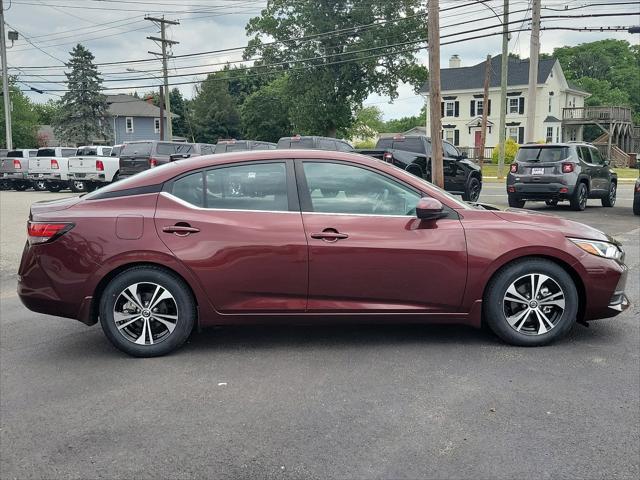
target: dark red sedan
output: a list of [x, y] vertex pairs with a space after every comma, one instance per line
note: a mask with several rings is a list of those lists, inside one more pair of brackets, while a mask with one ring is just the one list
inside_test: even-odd
[[114, 346], [135, 356], [160, 356], [182, 345], [195, 326], [260, 323], [363, 322], [437, 322], [479, 326], [484, 322], [506, 342], [527, 346], [544, 345], [565, 335], [574, 323], [617, 315], [629, 306], [624, 291], [627, 270], [622, 249], [614, 239], [586, 225], [522, 210], [502, 211], [471, 206], [411, 174], [369, 157], [346, 153], [306, 150], [273, 150], [199, 157], [163, 165], [83, 196], [33, 204], [29, 218], [28, 236], [19, 270], [18, 292], [24, 304], [33, 311], [77, 319], [88, 325], [99, 323]]

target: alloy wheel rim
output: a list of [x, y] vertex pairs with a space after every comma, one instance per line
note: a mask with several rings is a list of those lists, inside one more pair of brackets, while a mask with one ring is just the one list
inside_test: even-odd
[[77, 190], [83, 190], [85, 189], [85, 185], [84, 182], [80, 181], [76, 181], [75, 183], [74, 181], [74, 185]]
[[113, 320], [117, 329], [122, 336], [132, 343], [145, 346], [154, 345], [166, 340], [174, 331], [179, 318], [177, 302], [171, 293], [163, 286], [150, 282], [140, 282], [128, 286], [117, 296], [113, 309]]
[[587, 200], [587, 194], [586, 189], [583, 185], [580, 190], [580, 197], [579, 201], [581, 206], [586, 206]]
[[532, 336], [543, 335], [557, 326], [565, 311], [565, 294], [556, 280], [542, 273], [532, 273], [520, 277], [510, 284], [503, 297], [503, 310], [507, 323], [516, 331], [523, 334]]
[[616, 198], [616, 188], [615, 184], [612, 183], [612, 185], [610, 189], [609, 198], [609, 199], [612, 204], [615, 202]]
[[474, 178], [471, 182], [470, 187], [470, 197], [473, 202], [477, 201], [480, 195], [480, 186], [479, 182], [475, 179]]

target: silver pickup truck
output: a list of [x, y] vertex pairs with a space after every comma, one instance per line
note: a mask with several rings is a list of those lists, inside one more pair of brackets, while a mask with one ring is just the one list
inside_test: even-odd
[[5, 190], [14, 189], [20, 191], [24, 191], [30, 187], [31, 183], [27, 177], [29, 160], [30, 157], [35, 157], [37, 153], [37, 149], [16, 149], [7, 152], [5, 157], [0, 158], [0, 189]]

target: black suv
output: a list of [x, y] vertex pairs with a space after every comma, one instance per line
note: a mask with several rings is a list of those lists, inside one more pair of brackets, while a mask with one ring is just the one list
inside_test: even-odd
[[580, 211], [585, 209], [588, 198], [600, 198], [603, 207], [613, 207], [616, 201], [617, 183], [617, 174], [609, 167], [609, 161], [603, 158], [597, 148], [587, 143], [560, 143], [556, 144], [529, 144], [521, 146], [511, 167], [507, 179], [507, 190], [510, 207], [523, 208], [526, 201], [545, 201], [547, 205], [554, 206], [561, 201], [569, 201], [572, 209]]

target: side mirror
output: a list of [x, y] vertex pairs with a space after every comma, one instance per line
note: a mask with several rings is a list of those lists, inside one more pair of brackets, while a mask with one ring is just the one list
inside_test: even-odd
[[611, 163], [609, 159], [604, 159], [604, 164], [605, 166], [609, 166], [610, 164]]
[[458, 157], [460, 161], [461, 160], [468, 159], [468, 156], [466, 152], [461, 152], [460, 156]]
[[418, 219], [425, 220], [433, 220], [445, 217], [447, 215], [444, 211], [442, 203], [438, 200], [430, 197], [422, 197], [418, 202], [416, 206], [416, 215]]
[[178, 160], [190, 158], [191, 154], [172, 154], [171, 156], [170, 154], [169, 161], [172, 162]]

